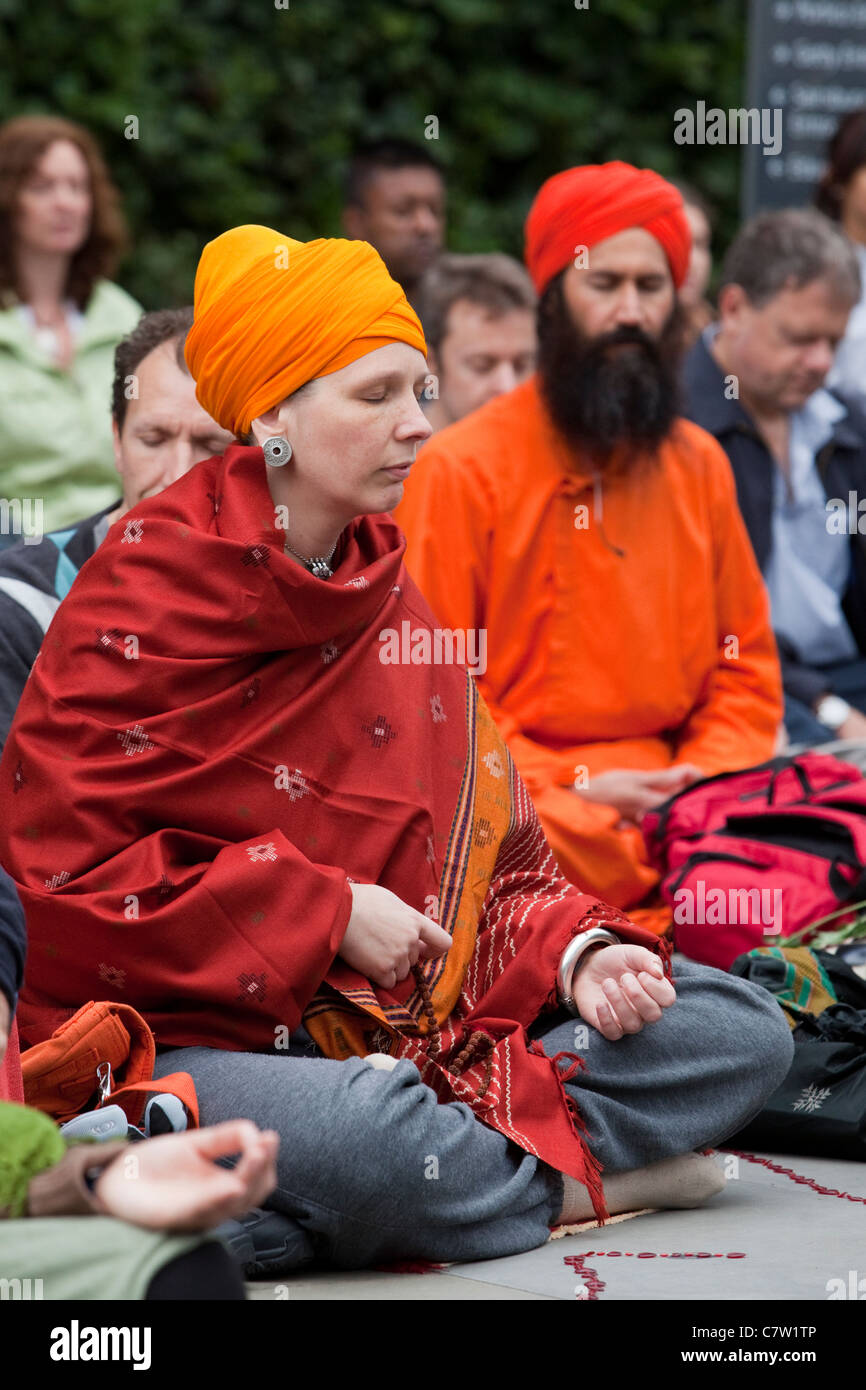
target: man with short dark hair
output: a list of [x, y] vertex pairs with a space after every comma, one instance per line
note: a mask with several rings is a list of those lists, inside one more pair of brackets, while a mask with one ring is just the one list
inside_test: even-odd
[[677, 354], [682, 322], [675, 295], [689, 264], [689, 229], [679, 193], [652, 172], [616, 163], [568, 170], [544, 184], [527, 219], [527, 264], [539, 294], [539, 374], [436, 436], [422, 448], [394, 517], [407, 534], [407, 564], [436, 614], [448, 628], [485, 630], [488, 669], [477, 680], [530, 791], [561, 869], [574, 883], [623, 908], [642, 925], [663, 931], [671, 919], [667, 909], [638, 909], [658, 883], [638, 825], [644, 813], [701, 776], [761, 762], [773, 753], [782, 711], [779, 673], [763, 585], [738, 511], [731, 472], [721, 449], [701, 430], [677, 417]]
[[0, 745], [2, 749], [24, 687], [49, 624], [80, 570], [108, 533], [110, 526], [141, 500], [168, 487], [201, 460], [223, 452], [233, 439], [199, 406], [183, 356], [184, 340], [193, 320], [191, 307], [148, 312], [116, 349], [111, 409], [115, 459], [123, 490], [120, 500], [74, 526], [47, 534], [34, 546], [22, 540], [0, 554]]
[[424, 412], [435, 430], [445, 427], [526, 380], [534, 369], [537, 349], [535, 322], [536, 296], [529, 276], [519, 263], [503, 253], [467, 255], [443, 254], [421, 282], [419, 302], [428, 350], [428, 366], [435, 379], [435, 392]]
[[345, 204], [341, 217], [347, 238], [366, 240], [379, 252], [391, 275], [402, 287], [414, 306], [421, 277], [435, 261], [443, 246], [445, 223], [445, 184], [439, 164], [424, 146], [392, 137], [359, 146], [352, 159], [345, 184]]
[[861, 286], [854, 248], [829, 220], [813, 209], [791, 209], [760, 215], [742, 229], [725, 257], [719, 299], [719, 325], [708, 328], [689, 354], [684, 372], [686, 414], [713, 434], [728, 454], [735, 476], [740, 507], [770, 594], [772, 619], [781, 655], [786, 698], [785, 721], [790, 741], [817, 744], [836, 738], [866, 738], [866, 540], [859, 530], [857, 506], [852, 526], [848, 498], [863, 496], [866, 485], [866, 419], [859, 407], [823, 386]]

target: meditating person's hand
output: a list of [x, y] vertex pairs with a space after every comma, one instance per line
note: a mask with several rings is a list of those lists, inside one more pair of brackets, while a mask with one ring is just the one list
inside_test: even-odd
[[0, 990], [0, 1064], [2, 1064], [8, 1043], [9, 1034], [11, 1026], [11, 1011], [8, 999], [4, 993]]
[[587, 787], [575, 789], [583, 798], [615, 807], [624, 821], [638, 824], [645, 814], [698, 780], [704, 775], [700, 769], [690, 764], [684, 763], [653, 771], [619, 769], [608, 771], [590, 779]]
[[[197, 1130], [159, 1136], [131, 1145], [105, 1168], [93, 1187], [107, 1214], [145, 1228], [190, 1231], [204, 1230], [239, 1217], [262, 1202], [277, 1184], [276, 1159], [280, 1136], [274, 1131], [261, 1131], [249, 1120], [234, 1120]], [[233, 1170], [217, 1165], [214, 1160], [237, 1153], [241, 1155]]]
[[835, 731], [836, 737], [840, 739], [866, 739], [866, 717], [857, 710], [852, 709], [846, 719]]
[[440, 926], [402, 901], [396, 894], [378, 885], [351, 883], [354, 902], [351, 917], [338, 954], [353, 968], [383, 988], [392, 988], [407, 976], [419, 959], [441, 956], [451, 947], [451, 937]]
[[673, 984], [665, 978], [661, 961], [652, 951], [640, 946], [619, 944], [588, 950], [579, 963], [572, 987], [574, 1000], [582, 1019], [594, 1027], [608, 1040], [615, 1041], [624, 1035], [637, 1033], [647, 1024], [659, 1020], [663, 1010], [675, 1002], [676, 994]]

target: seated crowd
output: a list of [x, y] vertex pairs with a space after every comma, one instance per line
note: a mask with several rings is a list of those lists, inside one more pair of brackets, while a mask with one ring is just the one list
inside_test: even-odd
[[[428, 153], [392, 140], [361, 150], [348, 179], [343, 238], [298, 242], [268, 227], [234, 227], [203, 248], [191, 307], [147, 312], [115, 345], [109, 428], [118, 483], [96, 514], [75, 517], [57, 500], [62, 525], [7, 547], [0, 560], [0, 1141], [11, 1177], [0, 1190], [0, 1275], [45, 1274], [56, 1297], [242, 1298], [241, 1267], [211, 1233], [221, 1222], [252, 1231], [266, 1209], [295, 1266], [490, 1259], [541, 1246], [553, 1227], [650, 1207], [697, 1206], [724, 1186], [708, 1150], [742, 1129], [786, 1076], [794, 1047], [782, 1010], [758, 985], [672, 952], [671, 921], [641, 829], [642, 816], [703, 778], [765, 762], [788, 744], [866, 737], [866, 564], [859, 530], [828, 525], [828, 503], [858, 490], [866, 459], [863, 407], [824, 384], [862, 288], [857, 257], [843, 230], [815, 210], [766, 213], [743, 228], [724, 259], [716, 320], [706, 302], [708, 213], [698, 196], [624, 162], [566, 169], [544, 183], [527, 214], [525, 260], [444, 253], [444, 177]], [[191, 1076], [203, 1127], [144, 1139], [132, 1179], [127, 1142], [74, 1146], [24, 1100], [20, 1063], [92, 999], [132, 1006], [156, 1037], [152, 1080]], [[78, 243], [54, 247], [56, 352], [75, 352], [76, 255], [87, 249], [87, 182]], [[60, 177], [94, 153], [66, 123], [25, 131], [42, 178]], [[444, 631], [463, 633], [475, 664], [429, 659]], [[21, 272], [18, 300], [48, 303], [48, 290]], [[47, 236], [35, 203], [20, 235]], [[698, 218], [704, 267], [689, 269]]]

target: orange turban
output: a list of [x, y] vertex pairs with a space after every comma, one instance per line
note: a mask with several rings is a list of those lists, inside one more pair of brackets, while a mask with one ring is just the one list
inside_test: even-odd
[[201, 405], [219, 424], [236, 435], [248, 433], [251, 421], [274, 407], [312, 378], [336, 371], [377, 348], [392, 342], [403, 342], [427, 354], [422, 328], [400, 285], [392, 279], [378, 253], [367, 242], [325, 238], [303, 243], [260, 225], [244, 225], [226, 232], [205, 246], [197, 269], [194, 292], [194, 323], [186, 339], [185, 356]]
[[553, 176], [543, 184], [532, 205], [525, 226], [525, 261], [537, 291], [541, 293], [553, 277], [574, 261], [578, 248], [590, 246], [628, 229], [638, 227], [654, 236], [665, 251], [677, 289], [686, 277], [691, 247], [691, 233], [681, 196], [674, 186], [652, 171], [639, 169], [620, 161], [600, 165], [579, 166]]

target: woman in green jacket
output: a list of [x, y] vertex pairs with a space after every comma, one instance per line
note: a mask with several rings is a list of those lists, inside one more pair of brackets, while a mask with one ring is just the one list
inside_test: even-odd
[[109, 410], [114, 348], [138, 321], [142, 307], [109, 278], [127, 237], [118, 198], [95, 142], [84, 128], [51, 116], [23, 116], [0, 125], [0, 547], [78, 522], [108, 505], [117, 493]]

